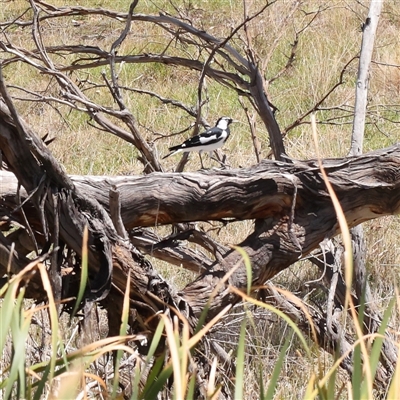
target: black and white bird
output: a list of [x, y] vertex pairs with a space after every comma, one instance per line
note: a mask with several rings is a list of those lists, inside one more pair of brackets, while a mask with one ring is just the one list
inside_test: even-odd
[[170, 153], [163, 157], [164, 159], [174, 154], [181, 152], [186, 152], [195, 151], [199, 152], [201, 160], [201, 152], [207, 152], [211, 154], [211, 152], [223, 146], [227, 140], [230, 134], [229, 126], [234, 120], [228, 117], [222, 117], [218, 119], [215, 127], [211, 128], [204, 132], [190, 138], [183, 142], [182, 144], [170, 147]]

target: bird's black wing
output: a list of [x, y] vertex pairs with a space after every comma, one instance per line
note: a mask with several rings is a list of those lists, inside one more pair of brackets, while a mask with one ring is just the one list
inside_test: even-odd
[[195, 136], [188, 139], [180, 145], [174, 146], [169, 148], [170, 151], [174, 151], [180, 149], [191, 148], [199, 146], [209, 145], [219, 142], [221, 139], [222, 133], [221, 129], [214, 127], [200, 134]]

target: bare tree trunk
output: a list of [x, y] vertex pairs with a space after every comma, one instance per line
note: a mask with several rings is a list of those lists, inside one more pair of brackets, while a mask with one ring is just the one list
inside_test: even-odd
[[362, 154], [366, 114], [368, 90], [369, 72], [374, 46], [375, 37], [383, 2], [383, 0], [371, 0], [368, 17], [362, 27], [363, 32], [361, 49], [359, 63], [357, 82], [356, 87], [355, 110], [351, 143], [351, 148], [349, 154], [351, 156]]
[[[349, 156], [356, 156], [362, 154], [368, 96], [368, 91], [369, 73], [372, 57], [376, 32], [383, 3], [383, 0], [373, 0], [370, 4], [368, 16], [363, 26], [363, 32], [356, 89], [355, 106], [355, 111], [350, 152]], [[352, 242], [353, 248], [353, 257], [354, 279], [353, 284], [356, 293], [355, 306], [364, 305], [363, 328], [364, 333], [376, 333], [379, 328], [382, 316], [376, 306], [376, 302], [372, 295], [370, 286], [367, 279], [366, 260], [366, 248], [362, 224], [351, 229]], [[394, 342], [387, 332], [388, 338], [384, 343], [381, 360], [389, 372], [392, 372], [397, 359], [397, 349], [393, 344]]]

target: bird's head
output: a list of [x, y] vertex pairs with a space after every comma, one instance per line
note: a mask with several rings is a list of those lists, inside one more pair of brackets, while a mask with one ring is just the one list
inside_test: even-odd
[[224, 116], [224, 117], [219, 118], [216, 124], [216, 128], [217, 127], [224, 130], [228, 128], [227, 127], [233, 122], [237, 122], [232, 119]]

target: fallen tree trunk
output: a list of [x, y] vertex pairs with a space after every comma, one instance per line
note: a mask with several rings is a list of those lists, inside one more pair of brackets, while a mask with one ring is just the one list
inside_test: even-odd
[[[254, 232], [239, 245], [249, 255], [253, 269], [253, 285], [261, 284], [316, 248], [321, 241], [337, 234], [339, 229], [332, 203], [315, 160], [287, 163], [266, 160], [253, 167], [237, 170], [213, 170], [194, 173], [154, 173], [146, 176], [102, 177], [70, 176], [75, 188], [86, 196], [92, 198], [109, 212], [108, 192], [114, 186], [120, 194], [122, 220], [127, 229], [170, 223], [209, 220], [236, 219], [256, 219]], [[398, 213], [400, 208], [400, 147], [397, 145], [356, 157], [324, 160], [324, 167], [337, 194], [349, 226], [354, 226], [364, 221], [385, 215]], [[197, 316], [201, 313], [211, 293], [227, 272], [240, 262], [241, 257], [235, 250], [229, 249], [223, 255], [222, 260], [216, 262], [179, 294], [186, 300]], [[244, 266], [240, 265], [221, 289], [212, 302], [210, 317], [236, 298], [226, 290], [228, 283], [243, 289], [248, 284]], [[16, 205], [13, 201], [18, 182], [8, 174], [3, 173], [2, 198], [2, 214]], [[122, 292], [125, 280], [122, 273], [116, 284]]]
[[[227, 219], [243, 220], [248, 219], [263, 219], [289, 216], [294, 206], [294, 223], [303, 226], [312, 225], [312, 228], [331, 225], [336, 216], [316, 160], [296, 161], [292, 164], [268, 160], [263, 160], [260, 164], [247, 168], [232, 170], [212, 170], [183, 173], [154, 173], [143, 176], [81, 176], [73, 175], [69, 177], [76, 188], [97, 201], [109, 212], [109, 191], [113, 186], [120, 192], [121, 214], [126, 229], [145, 227], [182, 222], [203, 221]], [[364, 221], [399, 212], [399, 184], [400, 144], [388, 148], [379, 150], [359, 156], [334, 159], [325, 159], [323, 165], [334, 188], [350, 226], [354, 226]], [[3, 204], [7, 207], [11, 207], [17, 190], [18, 182], [14, 175], [2, 170], [1, 177], [2, 181], [1, 192]], [[330, 226], [336, 231], [338, 226]]]

